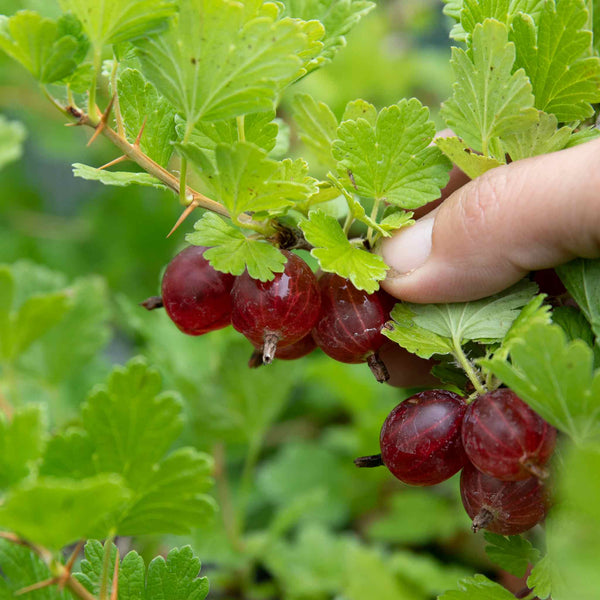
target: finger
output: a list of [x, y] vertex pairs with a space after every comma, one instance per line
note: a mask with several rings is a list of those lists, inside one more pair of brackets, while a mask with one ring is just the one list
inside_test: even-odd
[[449, 182], [441, 192], [441, 196], [440, 198], [425, 205], [415, 210], [414, 213], [416, 219], [420, 219], [438, 206], [453, 193], [470, 181], [469, 177], [457, 167], [455, 166], [451, 169]]
[[419, 220], [416, 224], [384, 242], [382, 248], [383, 257], [391, 269], [382, 286], [395, 297], [414, 302], [447, 302], [473, 300], [493, 294], [516, 282], [531, 270], [553, 267], [579, 256], [591, 258], [600, 256], [600, 139], [567, 150], [520, 161], [494, 169], [459, 189], [437, 208]]

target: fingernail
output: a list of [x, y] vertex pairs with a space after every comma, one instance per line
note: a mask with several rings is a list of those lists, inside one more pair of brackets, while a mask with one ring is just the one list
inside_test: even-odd
[[410, 227], [403, 230], [391, 238], [384, 240], [382, 252], [386, 264], [392, 268], [393, 272], [389, 273], [388, 277], [406, 275], [414, 271], [423, 265], [431, 252], [432, 242], [432, 232], [435, 219], [428, 216], [418, 221]]

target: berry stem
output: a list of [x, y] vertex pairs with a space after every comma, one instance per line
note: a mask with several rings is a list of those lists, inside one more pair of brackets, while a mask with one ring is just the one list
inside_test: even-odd
[[382, 383], [388, 380], [390, 376], [386, 366], [380, 358], [376, 351], [367, 358], [367, 363], [372, 372], [379, 383]]
[[485, 528], [493, 521], [494, 517], [491, 511], [486, 508], [482, 508], [477, 515], [473, 518], [472, 525], [472, 529], [475, 534], [481, 529]]
[[161, 296], [151, 296], [147, 298], [147, 299], [140, 303], [140, 305], [150, 311], [158, 308], [162, 308], [164, 306], [163, 301]]
[[276, 353], [277, 345], [279, 339], [279, 335], [270, 333], [265, 335], [262, 355], [262, 359], [264, 364], [270, 364], [274, 358]]
[[453, 338], [453, 342], [454, 350], [453, 354], [455, 358], [459, 363], [467, 376], [473, 385], [478, 395], [483, 395], [486, 391], [486, 389], [480, 380], [479, 376], [473, 365], [465, 354], [459, 341]]
[[362, 468], [372, 468], [382, 466], [384, 465], [381, 454], [377, 454], [375, 455], [371, 455], [359, 457], [354, 459], [354, 463], [357, 467]]

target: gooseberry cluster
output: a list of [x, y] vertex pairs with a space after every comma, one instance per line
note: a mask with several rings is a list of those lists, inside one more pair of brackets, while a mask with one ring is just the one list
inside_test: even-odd
[[356, 464], [362, 467], [385, 465], [395, 477], [407, 484], [422, 486], [434, 485], [447, 479], [462, 469], [460, 484], [463, 505], [473, 524], [473, 530], [486, 529], [492, 532], [507, 535], [519, 534], [529, 529], [544, 519], [548, 506], [547, 490], [544, 481], [548, 475], [545, 466], [553, 453], [557, 431], [535, 413], [511, 389], [501, 388], [479, 396], [469, 405], [460, 395], [444, 390], [429, 390], [414, 395], [395, 407], [386, 419], [381, 430], [380, 441], [381, 454], [357, 459]]
[[305, 356], [318, 346], [330, 357], [345, 363], [367, 362], [379, 381], [385, 381], [389, 374], [376, 353], [386, 339], [380, 332], [387, 319], [395, 301], [383, 291], [369, 294], [356, 288], [347, 280], [335, 274], [325, 273], [318, 279], [304, 260], [292, 252], [281, 250], [287, 260], [283, 272], [275, 275], [273, 280], [265, 282], [250, 278], [247, 271], [237, 277], [214, 270], [204, 255], [207, 248], [200, 246], [190, 246], [178, 254], [167, 266], [162, 282], [162, 299], [143, 303], [148, 309], [162, 305], [171, 319], [180, 330], [189, 335], [199, 335], [231, 325], [251, 342], [256, 350], [250, 360], [250, 367], [270, 363], [274, 358], [290, 360]]

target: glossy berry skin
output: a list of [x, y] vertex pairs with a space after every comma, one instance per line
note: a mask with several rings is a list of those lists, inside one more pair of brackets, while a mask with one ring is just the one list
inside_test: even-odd
[[162, 301], [168, 315], [178, 328], [183, 332], [190, 335], [199, 335], [225, 327], [231, 323], [231, 312], [232, 308], [230, 293], [235, 279], [233, 275], [216, 271], [203, 256], [207, 248], [200, 246], [190, 246], [175, 256], [167, 267], [162, 280]]
[[370, 294], [356, 288], [350, 281], [331, 273], [325, 273], [319, 280], [321, 295], [321, 315], [313, 331], [313, 336], [318, 346], [328, 355], [338, 361], [346, 363], [359, 363], [364, 362], [379, 349], [386, 339], [380, 332], [388, 317], [394, 301], [383, 291]]
[[292, 344], [277, 349], [275, 357], [282, 360], [295, 360], [304, 357], [317, 348], [316, 344], [310, 333]]
[[503, 388], [481, 395], [469, 405], [463, 422], [462, 433], [463, 446], [472, 464], [485, 474], [507, 481], [520, 481], [535, 475], [541, 477], [545, 476], [544, 467], [554, 450], [556, 439], [556, 430], [534, 412], [510, 389]]
[[511, 482], [503, 481], [489, 476], [479, 471], [473, 465], [469, 464], [462, 470], [460, 486], [463, 505], [468, 515], [473, 521], [473, 530], [486, 529], [494, 533], [505, 535], [516, 535], [528, 530], [544, 519], [546, 515], [548, 506], [546, 490], [543, 485], [537, 477], [531, 477], [525, 480]]
[[[263, 282], [251, 278], [247, 272], [238, 277], [231, 292], [233, 305], [232, 316], [233, 327], [240, 332], [256, 346], [264, 346], [267, 337], [276, 338], [276, 345], [281, 348], [298, 341], [310, 333], [319, 316], [320, 302], [317, 280], [310, 268], [302, 259], [288, 251], [282, 251], [287, 260], [283, 273], [277, 273], [272, 281]], [[266, 362], [270, 362], [271, 355]]]
[[468, 462], [462, 446], [460, 433], [462, 420], [466, 409], [466, 404], [463, 398], [452, 392], [443, 390], [428, 390], [412, 396], [400, 404], [389, 414], [384, 423], [380, 435], [380, 444], [382, 461], [396, 478], [408, 484], [420, 486], [427, 486], [436, 484], [447, 479], [456, 473]]

